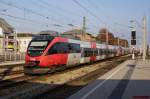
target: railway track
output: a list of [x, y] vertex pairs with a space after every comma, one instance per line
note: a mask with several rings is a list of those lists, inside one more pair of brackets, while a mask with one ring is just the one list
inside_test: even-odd
[[5, 89], [10, 87], [17, 86], [17, 85], [29, 80], [36, 78], [36, 77], [27, 76], [23, 74], [19, 74], [21, 75], [7, 80], [4, 80], [0, 81], [1, 85], [0, 83], [0, 89]]
[[[16, 99], [16, 97], [20, 99], [33, 98], [35, 99], [36, 98], [40, 99], [42, 97], [49, 98], [49, 95], [47, 94], [51, 94], [50, 96], [58, 99], [65, 98], [72, 94], [62, 95], [64, 97], [59, 97], [59, 98], [55, 96], [55, 92], [61, 93], [65, 94], [65, 90], [62, 90], [62, 92], [58, 92], [58, 88], [60, 90], [61, 88], [68, 89], [67, 91], [72, 90], [72, 89], [76, 92], [75, 90], [82, 88], [90, 82], [94, 80], [101, 75], [107, 72], [118, 64], [122, 62], [128, 58], [129, 57], [125, 57], [121, 60], [118, 59], [120, 58], [116, 58], [102, 61], [101, 62], [97, 62], [93, 64], [88, 64], [72, 68], [62, 71], [51, 74], [40, 76], [32, 76], [30, 79], [21, 81], [18, 80], [18, 82], [13, 84], [7, 85], [9, 86], [8, 88], [6, 84], [5, 87], [1, 88], [0, 93], [0, 97], [6, 99], [10, 98], [12, 99]], [[74, 87], [69, 88], [69, 87], [74, 85], [75, 84], [79, 85], [79, 87], [77, 88], [72, 88]], [[114, 60], [118, 63], [117, 64], [113, 62]], [[89, 80], [89, 78], [93, 78]], [[108, 67], [106, 66], [111, 65]], [[14, 81], [15, 83], [15, 80]], [[81, 80], [83, 81], [80, 81]]]
[[34, 99], [65, 99], [71, 95], [78, 91], [82, 88], [84, 87], [93, 81], [97, 80], [96, 79], [112, 69], [113, 68], [114, 68], [119, 65], [119, 64], [123, 62], [127, 59], [128, 59], [128, 57], [124, 57], [124, 58], [118, 60], [112, 61], [111, 60], [107, 61], [109, 63], [107, 64], [106, 65], [101, 67], [98, 69], [87, 74], [76, 79], [70, 81], [52, 90], [49, 90], [46, 92], [36, 96], [36, 97], [31, 98]]

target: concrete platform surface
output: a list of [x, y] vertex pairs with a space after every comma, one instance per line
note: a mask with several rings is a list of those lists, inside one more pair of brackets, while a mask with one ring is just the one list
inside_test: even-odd
[[0, 66], [4, 66], [13, 65], [20, 64], [24, 64], [26, 62], [23, 60], [21, 61], [12, 61], [4, 62], [0, 62]]
[[150, 60], [148, 60], [144, 61], [139, 59], [137, 60], [128, 60], [123, 63], [119, 65], [115, 68], [109, 72], [99, 78], [94, 82], [85, 87], [73, 95], [68, 98], [69, 99], [150, 99]]

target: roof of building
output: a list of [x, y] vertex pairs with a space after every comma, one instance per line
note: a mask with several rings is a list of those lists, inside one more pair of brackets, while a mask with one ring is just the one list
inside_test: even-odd
[[31, 33], [17, 33], [17, 37], [32, 37], [36, 34]]
[[76, 34], [74, 33], [81, 34], [82, 32], [82, 30], [78, 29], [74, 29], [72, 30], [61, 33], [64, 34]]
[[[75, 29], [61, 33], [64, 35], [70, 34], [68, 35], [73, 34], [82, 34], [83, 31], [79, 29]], [[85, 34], [90, 36], [93, 37], [95, 37], [91, 34], [86, 32]]]
[[[81, 39], [81, 38], [77, 36], [75, 36], [79, 34], [82, 35], [83, 31], [80, 29], [72, 29], [74, 30], [67, 31], [62, 33], [61, 35], [69, 38], [80, 39]], [[83, 34], [86, 35], [91, 36], [89, 37], [95, 39], [95, 38], [92, 34], [86, 32], [86, 33]]]
[[1, 26], [5, 34], [6, 33], [12, 33], [14, 29], [11, 25], [7, 23], [5, 19], [1, 18], [0, 19], [0, 28]]

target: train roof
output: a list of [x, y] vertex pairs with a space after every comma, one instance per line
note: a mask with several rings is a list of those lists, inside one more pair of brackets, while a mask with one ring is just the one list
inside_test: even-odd
[[[43, 33], [35, 36], [34, 36], [32, 40], [46, 40], [50, 41], [57, 37], [64, 38], [66, 37], [64, 37], [58, 36], [46, 34]], [[65, 39], [68, 39], [68, 42], [73, 43], [81, 44], [79, 45], [82, 47], [90, 48], [91, 46], [90, 47], [91, 42], [84, 41], [73, 39], [67, 38]], [[93, 43], [96, 43], [97, 48], [100, 48], [104, 49], [108, 47], [110, 49], [116, 49], [120, 48], [120, 46], [112, 45], [101, 44], [96, 42]], [[123, 48], [122, 46], [121, 48]]]
[[34, 36], [32, 40], [49, 40], [47, 41], [54, 39], [55, 37], [56, 36], [44, 35], [37, 35], [35, 36]]

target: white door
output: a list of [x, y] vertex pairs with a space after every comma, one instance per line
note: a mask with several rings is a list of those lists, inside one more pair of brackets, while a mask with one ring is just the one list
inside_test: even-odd
[[68, 55], [67, 66], [70, 66], [80, 64], [81, 54], [79, 53], [71, 53], [69, 54]]

